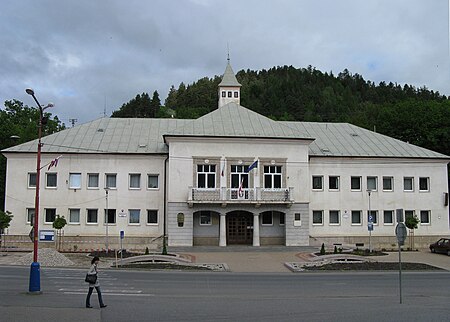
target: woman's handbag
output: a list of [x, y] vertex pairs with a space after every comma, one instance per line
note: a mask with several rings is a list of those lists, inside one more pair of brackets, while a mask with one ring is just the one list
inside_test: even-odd
[[86, 274], [85, 282], [92, 284], [95, 284], [97, 279], [97, 274]]

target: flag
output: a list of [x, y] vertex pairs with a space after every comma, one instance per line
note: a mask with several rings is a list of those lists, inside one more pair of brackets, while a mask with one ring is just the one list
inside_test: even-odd
[[221, 173], [222, 178], [224, 176], [224, 172], [225, 164], [222, 168]]
[[240, 197], [243, 197], [244, 195], [243, 187], [244, 179], [243, 177], [239, 186], [238, 193], [239, 198]]
[[50, 170], [53, 166], [56, 167], [58, 163], [58, 161], [61, 157], [61, 155], [56, 158], [52, 160], [51, 161], [48, 166], [48, 170]]
[[253, 169], [258, 167], [258, 160], [257, 160], [253, 162], [248, 168], [246, 172], [248, 173], [249, 172]]

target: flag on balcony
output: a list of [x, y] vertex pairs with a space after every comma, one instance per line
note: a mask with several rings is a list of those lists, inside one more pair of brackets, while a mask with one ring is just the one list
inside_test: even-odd
[[58, 160], [62, 157], [61, 155], [56, 158], [50, 161], [49, 165], [48, 166], [48, 170], [50, 170], [53, 166], [56, 167], [58, 163]]
[[248, 168], [246, 172], [248, 173], [249, 172], [253, 169], [258, 167], [258, 160], [257, 160], [253, 162]]
[[243, 197], [244, 195], [243, 187], [244, 179], [243, 177], [240, 183], [238, 191], [238, 195], [239, 197]]
[[224, 164], [221, 171], [221, 176], [223, 177], [224, 176], [224, 172], [225, 166]]

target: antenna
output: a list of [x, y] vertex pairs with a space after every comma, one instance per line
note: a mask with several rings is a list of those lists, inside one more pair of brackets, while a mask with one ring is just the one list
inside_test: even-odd
[[106, 94], [104, 97], [104, 107], [103, 116], [106, 117]]
[[229, 44], [227, 41], [227, 58], [228, 64], [230, 61], [230, 55], [229, 48]]
[[71, 122], [73, 128], [75, 124], [78, 120], [76, 118], [72, 118], [68, 120], [70, 121], [68, 122]]

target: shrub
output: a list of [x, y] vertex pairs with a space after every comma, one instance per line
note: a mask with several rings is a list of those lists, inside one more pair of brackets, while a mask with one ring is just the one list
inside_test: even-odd
[[322, 255], [325, 255], [325, 247], [323, 242], [320, 250], [320, 254]]
[[337, 247], [335, 244], [334, 249], [334, 254], [337, 254], [338, 253], [337, 248]]
[[147, 246], [145, 250], [145, 255], [149, 255], [149, 249]]

